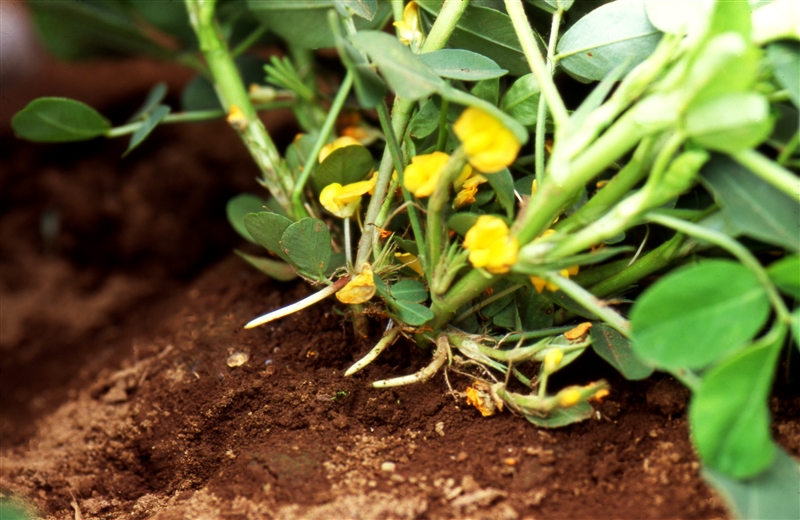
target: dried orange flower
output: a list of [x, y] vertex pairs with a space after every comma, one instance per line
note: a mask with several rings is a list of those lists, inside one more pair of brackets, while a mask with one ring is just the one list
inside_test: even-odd
[[577, 340], [581, 339], [585, 337], [592, 326], [592, 322], [585, 322], [578, 325], [572, 329], [564, 333], [564, 337], [569, 340]]
[[372, 298], [377, 290], [374, 281], [374, 275], [370, 265], [366, 262], [362, 267], [361, 272], [350, 280], [345, 286], [336, 293], [337, 299], [343, 303], [350, 304], [359, 304], [364, 303]]

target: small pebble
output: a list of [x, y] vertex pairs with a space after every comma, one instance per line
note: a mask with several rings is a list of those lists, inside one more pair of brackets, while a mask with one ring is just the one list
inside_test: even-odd
[[435, 425], [435, 432], [440, 436], [445, 436], [444, 427], [444, 423], [442, 422], [437, 422]]
[[386, 472], [394, 472], [396, 468], [396, 464], [394, 462], [386, 461], [381, 464], [381, 471]]
[[249, 359], [249, 354], [244, 352], [236, 352], [227, 358], [227, 365], [232, 368], [241, 366], [245, 364]]

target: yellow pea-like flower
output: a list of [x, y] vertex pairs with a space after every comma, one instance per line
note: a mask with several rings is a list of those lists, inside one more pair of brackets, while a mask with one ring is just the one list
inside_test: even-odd
[[333, 151], [349, 146], [363, 146], [358, 140], [350, 136], [344, 136], [336, 139], [334, 141], [323, 146], [320, 151], [318, 160], [321, 164]]
[[569, 387], [559, 392], [557, 396], [558, 400], [558, 404], [562, 407], [570, 407], [575, 405], [579, 403], [581, 398], [581, 389], [578, 387]]
[[[546, 289], [551, 292], [555, 292], [559, 289], [557, 285], [553, 283], [536, 276], [530, 276], [530, 280], [539, 295]], [[574, 266], [560, 270], [559, 273], [562, 277], [567, 278], [578, 274], [579, 270], [579, 266]]]
[[410, 47], [414, 51], [418, 50], [421, 45], [424, 38], [421, 28], [418, 5], [415, 1], [411, 1], [405, 7], [403, 13], [403, 20], [396, 21], [393, 25], [397, 28], [399, 40], [404, 44]]
[[457, 209], [475, 202], [475, 196], [477, 193], [479, 185], [489, 181], [482, 175], [478, 174], [468, 165], [453, 184], [454, 188], [457, 192], [454, 202], [454, 207]]
[[341, 218], [349, 218], [358, 210], [363, 195], [370, 192], [375, 187], [376, 177], [370, 179], [353, 183], [343, 186], [338, 183], [333, 183], [327, 186], [321, 191], [319, 199], [323, 207], [333, 214]]
[[512, 132], [493, 116], [477, 108], [469, 107], [461, 115], [454, 125], [453, 130], [461, 141], [470, 164], [477, 170], [483, 173], [496, 173], [513, 163], [519, 151], [521, 145]]
[[365, 303], [373, 297], [376, 291], [376, 287], [374, 281], [374, 274], [369, 264], [364, 264], [359, 274], [351, 279], [345, 286], [336, 293], [336, 298], [343, 303], [350, 304], [358, 304]]
[[404, 184], [406, 188], [418, 198], [427, 197], [432, 194], [439, 180], [443, 169], [451, 156], [443, 152], [434, 152], [430, 154], [418, 155], [412, 158], [411, 163], [406, 168], [404, 172]]
[[402, 263], [406, 267], [410, 268], [418, 274], [422, 276], [424, 273], [420, 265], [418, 257], [410, 253], [395, 253], [394, 255], [396, 259]]
[[549, 374], [554, 372], [558, 369], [559, 365], [564, 358], [563, 351], [559, 348], [549, 349], [545, 356], [543, 364], [544, 371]]
[[503, 220], [497, 217], [489, 215], [481, 215], [467, 233], [463, 245], [469, 252], [469, 260], [475, 268], [483, 268], [494, 274], [500, 274], [508, 272], [512, 266], [516, 263], [519, 246], [517, 239], [509, 236], [509, 229]]

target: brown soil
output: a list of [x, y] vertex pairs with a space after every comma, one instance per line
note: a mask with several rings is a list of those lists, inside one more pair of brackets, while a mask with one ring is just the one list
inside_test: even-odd
[[[306, 285], [273, 283], [228, 253], [238, 242], [223, 218], [226, 198], [240, 191], [256, 191], [255, 170], [234, 134], [221, 123], [159, 129], [154, 139], [124, 161], [119, 159], [124, 142], [50, 146], [25, 144], [11, 137], [7, 118], [33, 95], [69, 93], [123, 119], [143, 97], [147, 87], [165, 74], [176, 92], [186, 74], [140, 61], [67, 67], [49, 63], [47, 76], [21, 91], [3, 93], [0, 274], [2, 286], [0, 492], [24, 501], [44, 518], [254, 519], [259, 518], [710, 518], [726, 516], [720, 501], [702, 482], [688, 436], [685, 413], [688, 394], [669, 377], [631, 384], [614, 375], [599, 359], [587, 354], [563, 381], [609, 378], [613, 392], [597, 409], [596, 419], [559, 430], [542, 430], [510, 414], [485, 418], [449, 393], [442, 374], [427, 384], [380, 391], [369, 388], [370, 381], [413, 372], [425, 364], [426, 356], [409, 342], [398, 345], [362, 373], [347, 379], [341, 373], [370, 348], [372, 340], [356, 340], [330, 301], [253, 332], [241, 329], [249, 319], [309, 294]], [[796, 400], [781, 408], [776, 430], [780, 441], [796, 456], [800, 445]], [[58, 214], [59, 233], [42, 237], [41, 220]], [[245, 365], [230, 369], [225, 360], [237, 351], [250, 355]], [[449, 380], [455, 391], [463, 391], [470, 381], [450, 371]], [[77, 88], [88, 77], [106, 79], [88, 91]]]

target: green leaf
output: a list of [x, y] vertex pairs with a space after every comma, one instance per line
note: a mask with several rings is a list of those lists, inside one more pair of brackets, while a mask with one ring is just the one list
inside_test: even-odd
[[702, 461], [710, 467], [732, 477], [740, 479], [752, 477], [767, 469], [773, 462], [776, 450], [770, 434], [770, 416], [767, 403], [777, 360], [786, 333], [783, 328], [773, 342], [757, 342], [706, 372], [699, 387], [693, 395], [689, 408], [689, 422], [694, 443]]
[[465, 236], [467, 232], [476, 222], [480, 215], [475, 213], [462, 212], [451, 215], [448, 219], [448, 228], [454, 231], [461, 236]]
[[478, 81], [504, 76], [508, 71], [499, 67], [493, 60], [477, 53], [461, 49], [442, 49], [419, 55], [423, 62], [437, 74], [442, 77], [466, 81]]
[[562, 291], [551, 292], [546, 290], [541, 294], [554, 303], [579, 316], [592, 320], [598, 320], [598, 317]]
[[443, 80], [423, 62], [421, 58], [413, 53], [395, 37], [382, 32], [372, 31], [362, 31], [350, 36], [350, 40], [356, 48], [366, 53], [378, 68], [393, 91], [402, 97], [410, 100], [424, 98], [440, 90], [443, 84]]
[[727, 222], [748, 236], [767, 243], [784, 247], [796, 252], [800, 250], [800, 203], [754, 174], [745, 167], [727, 157], [716, 155], [701, 169], [701, 181], [711, 192], [717, 204], [721, 207]]
[[285, 282], [295, 279], [298, 275], [289, 264], [267, 258], [250, 255], [235, 249], [234, 252], [243, 259], [250, 265], [268, 276], [276, 280]]
[[513, 301], [512, 301], [497, 313], [492, 316], [492, 323], [496, 326], [511, 331], [517, 328], [517, 310]]
[[366, 58], [347, 41], [343, 38], [337, 38], [336, 42], [340, 57], [347, 68], [353, 72], [354, 76], [354, 85], [359, 103], [363, 108], [373, 108], [382, 102], [385, 97], [387, 90], [386, 86], [384, 82], [371, 67]]
[[781, 87], [789, 91], [791, 99], [795, 106], [800, 108], [800, 42], [794, 42], [785, 41], [769, 44], [767, 47], [767, 56], [772, 65], [774, 78]]
[[534, 125], [537, 119], [540, 92], [540, 88], [532, 72], [523, 76], [516, 80], [502, 98], [500, 108], [524, 125]]
[[612, 328], [602, 323], [594, 323], [590, 331], [594, 351], [622, 374], [627, 380], [640, 380], [645, 379], [653, 373], [654, 369], [641, 361], [633, 351], [630, 341]]
[[768, 267], [767, 271], [771, 279], [781, 291], [800, 302], [800, 255], [795, 254], [774, 262]]
[[514, 193], [514, 181], [509, 169], [505, 168], [498, 172], [490, 174], [483, 174], [496, 193], [498, 201], [505, 211], [509, 219], [513, 219], [516, 206], [516, 199]]
[[594, 10], [574, 24], [560, 39], [557, 48], [559, 55], [564, 56], [560, 63], [569, 74], [579, 79], [592, 80], [600, 80], [623, 62], [625, 74], [651, 55], [662, 37], [662, 33], [649, 22], [643, 2], [616, 1], [604, 5]]
[[472, 95], [489, 103], [497, 107], [499, 100], [499, 78], [494, 78], [492, 79], [478, 81], [470, 91]]
[[394, 298], [408, 302], [415, 303], [421, 303], [426, 301], [429, 296], [428, 291], [422, 283], [418, 281], [409, 279], [400, 280], [391, 287], [391, 294]]
[[245, 216], [251, 213], [258, 213], [263, 211], [266, 201], [257, 196], [250, 194], [240, 194], [230, 199], [226, 205], [226, 215], [230, 224], [238, 234], [247, 240], [253, 243], [257, 243], [247, 229], [244, 222]]
[[791, 327], [795, 344], [800, 351], [800, 308], [796, 308], [791, 315]]
[[588, 419], [593, 415], [593, 408], [587, 402], [582, 402], [574, 406], [567, 408], [557, 408], [546, 418], [530, 415], [524, 416], [528, 421], [542, 428], [557, 428]]
[[163, 82], [158, 82], [149, 92], [142, 106], [131, 117], [128, 122], [134, 122], [150, 113], [161, 104], [167, 93], [167, 85]]
[[781, 448], [777, 448], [775, 459], [765, 471], [750, 479], [744, 481], [730, 477], [705, 465], [701, 467], [701, 474], [704, 479], [722, 498], [734, 518], [751, 519], [793, 519], [800, 518], [800, 500], [798, 500], [798, 489], [800, 489], [800, 468], [796, 460]]
[[553, 13], [558, 9], [558, 5], [560, 2], [562, 10], [567, 11], [571, 7], [575, 0], [526, 0], [531, 4], [549, 13]]
[[408, 130], [410, 135], [417, 139], [426, 137], [439, 128], [439, 119], [440, 111], [432, 99], [424, 103], [420, 110], [414, 115], [409, 124]]
[[[465, 11], [448, 41], [448, 48], [469, 50], [488, 57], [515, 76], [520, 76], [530, 72], [527, 65], [510, 18], [507, 14], [491, 8], [469, 5]], [[431, 15], [437, 15], [442, 5], [442, 0], [422, 0], [417, 3], [425, 12]]]
[[44, 97], [33, 100], [22, 110], [14, 116], [11, 123], [16, 134], [21, 138], [37, 142], [69, 142], [87, 140], [103, 135], [111, 128], [111, 123], [103, 116], [88, 105], [72, 99], [53, 97]]
[[353, 145], [334, 150], [319, 166], [313, 175], [315, 187], [320, 190], [332, 183], [337, 182], [344, 186], [364, 179], [372, 169], [374, 165], [373, 157], [366, 147], [358, 145]]
[[33, 20], [37, 27], [38, 34], [49, 51], [60, 58], [69, 59], [78, 59], [108, 54], [149, 55], [161, 58], [170, 58], [171, 53], [146, 37], [140, 29], [125, 2], [117, 0], [64, 0], [56, 2], [44, 0], [32, 0], [26, 4], [32, 9]]
[[353, 15], [358, 16], [369, 21], [373, 20], [378, 10], [378, 4], [377, 0], [338, 0], [334, 2], [334, 6], [339, 13], [346, 17]]
[[700, 145], [708, 149], [728, 153], [735, 153], [743, 149], [752, 148], [764, 141], [771, 134], [774, 119], [770, 116], [769, 103], [764, 95], [753, 93], [731, 93], [697, 104], [692, 104], [685, 116], [684, 128], [687, 135]]
[[705, 5], [701, 2], [644, 2], [646, 13], [651, 24], [659, 30], [665, 33], [683, 35], [687, 34], [693, 36], [698, 34], [705, 29], [704, 25], [710, 17], [713, 6]]
[[165, 105], [160, 105], [155, 108], [143, 122], [141, 126], [133, 133], [128, 147], [121, 157], [125, 157], [145, 140], [149, 135], [163, 120], [170, 112], [170, 107]]
[[181, 106], [184, 111], [223, 110], [212, 84], [205, 78], [201, 76], [196, 76], [188, 82], [181, 93]]
[[552, 302], [528, 286], [515, 293], [516, 305], [519, 313], [522, 329], [526, 331], [532, 331], [552, 327], [554, 322], [554, 307]]
[[294, 222], [286, 217], [271, 212], [263, 211], [261, 212], [247, 214], [243, 219], [246, 230], [257, 243], [272, 253], [280, 257], [286, 261], [290, 261], [288, 256], [284, 253], [280, 245], [280, 241], [286, 229]]
[[758, 332], [767, 319], [770, 309], [767, 294], [753, 273], [739, 264], [730, 261], [710, 260], [679, 269], [659, 280], [639, 297], [631, 312], [631, 321], [634, 351], [641, 359], [666, 369], [692, 368], [699, 369], [740, 348]]
[[325, 279], [325, 273], [331, 258], [332, 251], [330, 234], [324, 222], [310, 216], [290, 225], [284, 232], [280, 242], [281, 248], [295, 266], [308, 275], [320, 281]]
[[[291, 44], [303, 48], [329, 48], [335, 46], [334, 36], [328, 24], [327, 12], [335, 7], [335, 0], [294, 0], [290, 2], [253, 0], [247, 0], [247, 5], [258, 20], [272, 31]], [[391, 8], [388, 2], [379, 2], [377, 11], [371, 21], [360, 17], [354, 19], [356, 30], [376, 29], [380, 23], [384, 21]]]
[[800, 40], [800, 4], [792, 0], [781, 0], [760, 5], [752, 14], [752, 36], [756, 44], [761, 45], [772, 41], [784, 39]]
[[435, 317], [433, 311], [429, 308], [423, 305], [402, 300], [395, 300], [390, 303], [400, 321], [411, 326], [421, 326]]

